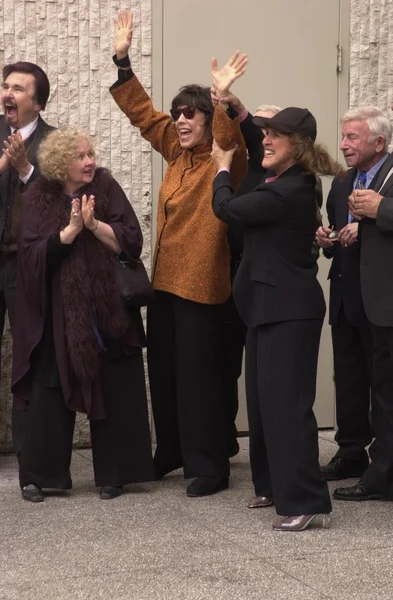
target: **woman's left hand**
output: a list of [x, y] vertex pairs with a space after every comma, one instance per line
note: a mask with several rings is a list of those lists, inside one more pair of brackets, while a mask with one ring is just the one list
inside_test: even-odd
[[211, 156], [218, 170], [222, 169], [226, 169], [230, 170], [231, 165], [234, 154], [238, 146], [237, 145], [230, 150], [226, 151], [221, 148], [218, 144], [214, 138], [213, 141]]
[[223, 68], [219, 69], [216, 57], [212, 59], [212, 85], [219, 99], [228, 95], [230, 87], [234, 81], [244, 74], [248, 60], [247, 55], [245, 54], [240, 54], [240, 51], [236, 51]]
[[83, 222], [85, 227], [90, 230], [95, 229], [96, 225], [96, 220], [94, 216], [95, 198], [93, 195], [90, 195], [88, 199], [85, 193], [82, 197], [81, 211]]

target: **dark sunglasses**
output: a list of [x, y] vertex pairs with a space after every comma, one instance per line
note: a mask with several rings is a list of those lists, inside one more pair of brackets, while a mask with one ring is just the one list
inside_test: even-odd
[[191, 106], [187, 106], [181, 109], [179, 108], [171, 109], [170, 111], [173, 121], [177, 121], [180, 117], [183, 114], [186, 119], [190, 120], [194, 118], [197, 107]]

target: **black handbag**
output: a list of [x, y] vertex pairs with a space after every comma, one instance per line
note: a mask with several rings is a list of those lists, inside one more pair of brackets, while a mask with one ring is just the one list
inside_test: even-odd
[[120, 256], [116, 255], [116, 279], [122, 297], [125, 303], [129, 307], [138, 307], [147, 306], [154, 297], [154, 291], [143, 263], [140, 259], [124, 260]]

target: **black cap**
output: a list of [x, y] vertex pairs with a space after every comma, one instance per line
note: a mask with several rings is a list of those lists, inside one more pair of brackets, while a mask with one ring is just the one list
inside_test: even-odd
[[297, 133], [304, 137], [310, 137], [314, 142], [317, 135], [317, 127], [315, 118], [309, 110], [296, 107], [287, 107], [276, 114], [272, 117], [268, 118], [257, 116], [253, 118], [253, 122], [260, 127], [267, 127], [283, 133]]

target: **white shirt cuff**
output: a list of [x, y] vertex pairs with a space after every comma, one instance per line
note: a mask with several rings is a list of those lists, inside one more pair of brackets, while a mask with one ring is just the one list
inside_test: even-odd
[[31, 164], [31, 168], [29, 172], [26, 176], [22, 177], [20, 175], [19, 179], [25, 184], [28, 182], [34, 170], [34, 166], [32, 165]]

